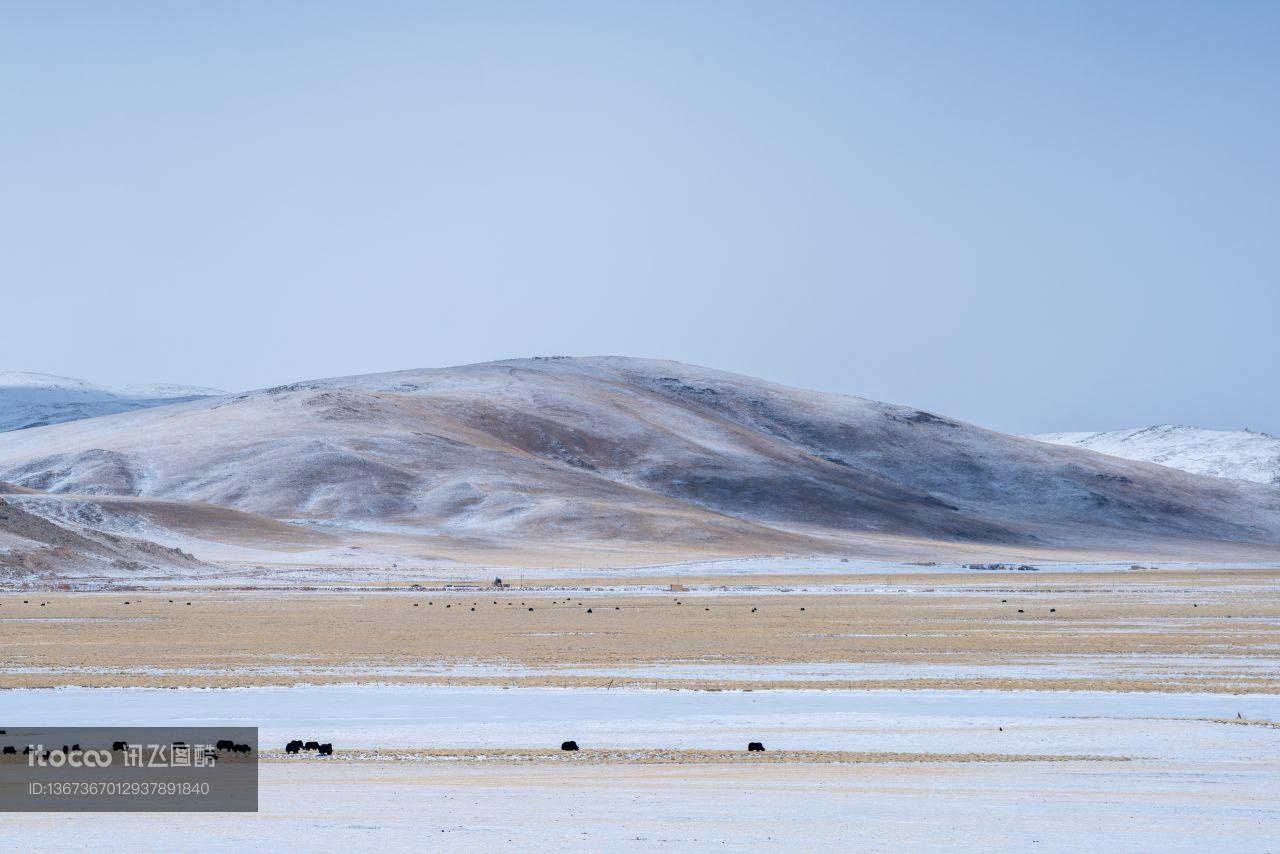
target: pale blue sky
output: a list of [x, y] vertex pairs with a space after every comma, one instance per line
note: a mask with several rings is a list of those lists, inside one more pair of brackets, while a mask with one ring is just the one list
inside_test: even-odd
[[1280, 248], [1280, 3], [1219, 2], [549, 3], [73, 3], [0, 1], [0, 313], [0, 369], [44, 371], [104, 381], [175, 381], [240, 389], [321, 376], [550, 354], [622, 354], [680, 359], [804, 386], [914, 404], [1007, 431], [1102, 429], [1169, 421], [1280, 432], [1277, 259]]

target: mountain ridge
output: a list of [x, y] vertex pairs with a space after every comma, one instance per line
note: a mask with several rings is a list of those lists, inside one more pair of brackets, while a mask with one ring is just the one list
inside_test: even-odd
[[59, 495], [128, 496], [229, 508], [282, 523], [439, 555], [474, 548], [490, 553], [528, 548], [547, 553], [730, 555], [739, 554], [848, 554], [877, 543], [951, 544], [945, 548], [1157, 550], [1280, 547], [1280, 496], [1261, 486], [1220, 480], [1007, 435], [910, 407], [790, 387], [682, 363], [619, 357], [543, 358], [314, 380], [0, 435], [0, 479], [56, 497], [20, 498], [26, 507], [48, 506]]

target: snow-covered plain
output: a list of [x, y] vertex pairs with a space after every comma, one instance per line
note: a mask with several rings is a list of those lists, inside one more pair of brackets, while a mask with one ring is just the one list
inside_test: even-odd
[[[767, 682], [866, 682], [882, 680], [1072, 680], [1106, 682], [1117, 680], [1164, 680], [1195, 685], [1206, 672], [1213, 672], [1216, 687], [1230, 686], [1232, 676], [1244, 680], [1280, 677], [1280, 658], [1232, 656], [1124, 655], [1062, 655], [1027, 661], [987, 664], [943, 664], [928, 662], [872, 662], [741, 664], [712, 664], [696, 661], [624, 666], [591, 666], [570, 664], [549, 668], [479, 662], [438, 662], [415, 665], [312, 665], [297, 663], [238, 667], [236, 671], [257, 676], [275, 676], [292, 683], [327, 682], [334, 676], [373, 684], [396, 677], [502, 679], [576, 676], [692, 682], [740, 683], [742, 687]], [[110, 675], [146, 677], [227, 675], [226, 668], [102, 667], [76, 667], [6, 666], [7, 674]], [[75, 618], [40, 620], [46, 622], [78, 622]]]
[[0, 694], [0, 713], [11, 729], [86, 722], [113, 724], [260, 725], [266, 746], [296, 737], [331, 739], [338, 748], [553, 747], [572, 737], [585, 747], [742, 749], [747, 740], [763, 740], [770, 749], [842, 749], [877, 752], [1072, 755], [1113, 758], [1087, 761], [888, 762], [864, 764], [507, 765], [491, 762], [273, 760], [262, 764], [261, 813], [231, 816], [187, 815], [157, 820], [128, 815], [10, 814], [3, 821], [6, 839], [28, 851], [110, 847], [126, 836], [137, 850], [171, 850], [197, 843], [204, 850], [286, 849], [577, 850], [813, 850], [1270, 851], [1280, 834], [1280, 696], [962, 691], [801, 691], [707, 692], [349, 686], [345, 687], [207, 690], [87, 689], [14, 690]]
[[267, 748], [303, 735], [331, 741], [339, 748], [552, 748], [568, 737], [590, 748], [738, 749], [756, 738], [777, 749], [893, 752], [1079, 754], [1205, 761], [1244, 759], [1263, 754], [1280, 756], [1280, 728], [1219, 723], [1237, 718], [1280, 723], [1280, 695], [936, 690], [906, 691], [773, 690], [705, 692], [630, 689], [469, 687], [402, 685], [331, 685], [220, 689], [73, 688], [11, 690], [0, 694], [0, 711], [12, 734], [41, 726], [256, 725]]
[[451, 763], [268, 763], [262, 767], [258, 814], [187, 814], [178, 816], [11, 814], [3, 818], [5, 839], [25, 851], [112, 850], [126, 841], [130, 851], [390, 851], [756, 851], [979, 852], [1031, 850], [1041, 852], [1273, 852], [1280, 821], [1276, 805], [1274, 763], [1149, 766], [1138, 763], [990, 763], [793, 766], [491, 766]]

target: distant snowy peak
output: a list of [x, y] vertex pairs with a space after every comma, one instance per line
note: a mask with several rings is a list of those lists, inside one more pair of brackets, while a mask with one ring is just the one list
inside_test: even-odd
[[37, 373], [13, 372], [0, 372], [0, 432], [4, 432], [163, 405], [224, 394], [218, 390], [200, 387], [169, 384], [112, 386], [94, 384], [84, 380]]
[[7, 389], [25, 389], [34, 391], [52, 389], [64, 389], [90, 391], [98, 387], [83, 380], [39, 373], [23, 372], [8, 372], [0, 371], [0, 388]]
[[221, 390], [204, 387], [167, 383], [114, 385], [93, 383], [85, 380], [40, 373], [0, 371], [0, 395], [29, 393], [35, 395], [47, 394], [60, 397], [70, 395], [98, 398], [126, 398], [139, 399], [146, 398], [205, 397], [226, 394]]
[[1070, 432], [1034, 435], [1029, 438], [1054, 444], [1080, 447], [1120, 458], [1154, 463], [1189, 472], [1223, 478], [1250, 481], [1280, 487], [1280, 438], [1250, 430], [1224, 431], [1185, 426], [1160, 425], [1151, 427], [1102, 432]]

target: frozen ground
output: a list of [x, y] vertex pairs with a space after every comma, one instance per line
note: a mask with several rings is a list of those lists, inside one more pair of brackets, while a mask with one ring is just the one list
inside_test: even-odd
[[[247, 589], [312, 588], [346, 590], [364, 586], [461, 583], [487, 585], [496, 577], [520, 586], [524, 581], [564, 581], [564, 588], [542, 588], [543, 594], [586, 590], [669, 593], [668, 583], [688, 581], [697, 587], [686, 592], [733, 593], [738, 585], [751, 584], [750, 593], [774, 591], [825, 593], [879, 592], [898, 588], [867, 586], [880, 576], [939, 577], [976, 574], [986, 586], [1010, 580], [1019, 582], [1060, 574], [1104, 575], [1132, 569], [1132, 562], [1035, 561], [1036, 571], [1000, 570], [972, 570], [957, 562], [921, 563], [829, 558], [753, 558], [728, 561], [661, 563], [629, 566], [593, 565], [540, 566], [535, 568], [423, 560], [387, 552], [339, 549], [272, 554], [149, 530], [144, 532], [153, 542], [187, 551], [215, 562], [216, 566], [150, 569], [125, 576], [105, 573], [98, 567], [68, 568], [58, 575], [75, 589], [91, 590], [118, 587], [149, 589]], [[1143, 568], [1179, 571], [1204, 571], [1271, 568], [1277, 562], [1221, 561], [1162, 561]], [[807, 577], [808, 583], [760, 586], [752, 582], [754, 578]], [[41, 507], [44, 498], [7, 497], [12, 504], [26, 508]], [[846, 584], [822, 583], [821, 578], [867, 576], [867, 582]], [[642, 587], [631, 580], [661, 578], [661, 583]], [[523, 590], [520, 595], [540, 595], [538, 590]], [[606, 579], [619, 581], [620, 587], [611, 587]], [[720, 579], [720, 583], [708, 585], [709, 578]], [[36, 580], [30, 587], [48, 586]]]
[[[142, 850], [357, 850], [990, 851], [1275, 851], [1280, 825], [1280, 702], [1274, 572], [969, 573], [901, 564], [902, 575], [807, 578], [800, 575], [719, 579], [693, 569], [683, 580], [698, 589], [673, 593], [653, 575], [608, 582], [582, 578], [503, 592], [464, 587], [305, 592], [206, 590], [185, 595], [56, 593], [0, 596], [7, 685], [37, 673], [35, 684], [94, 684], [99, 673], [120, 674], [117, 684], [184, 684], [184, 675], [218, 673], [237, 686], [271, 673], [278, 687], [183, 688], [65, 688], [0, 690], [0, 724], [13, 738], [50, 725], [254, 725], [262, 730], [261, 813], [238, 815], [125, 816], [7, 815], [0, 819], [0, 840], [23, 851], [120, 847]], [[1127, 684], [1126, 690], [851, 690], [844, 680], [1020, 680], [1020, 688]], [[696, 690], [567, 687], [576, 674], [660, 681]], [[279, 750], [293, 737], [334, 742], [336, 758], [285, 758]], [[450, 678], [507, 680], [509, 687], [441, 684]], [[361, 684], [285, 686], [328, 677], [359, 679]], [[554, 749], [567, 738], [585, 750], [572, 758]], [[765, 758], [742, 751], [754, 739], [769, 746]], [[548, 688], [514, 682], [549, 674]], [[504, 605], [537, 598], [535, 612]], [[390, 684], [416, 675], [433, 684]]]
[[777, 749], [950, 753], [1087, 754], [1179, 761], [1225, 761], [1280, 754], [1280, 727], [1219, 722], [1230, 720], [1280, 722], [1280, 696], [1082, 692], [761, 690], [708, 692], [659, 690], [518, 688], [396, 685], [338, 685], [279, 688], [206, 689], [78, 688], [12, 690], [0, 693], [0, 713], [12, 734], [31, 727], [68, 725], [135, 726], [167, 724], [259, 726], [264, 746], [303, 736], [329, 740], [340, 748], [552, 747], [571, 737], [585, 747], [618, 748], [739, 749], [749, 740], [762, 740]]
[[[355, 665], [265, 664], [236, 670], [302, 683], [336, 676], [368, 683], [396, 676], [497, 679], [576, 676], [704, 682], [756, 684], [764, 682], [845, 682], [924, 679], [933, 680], [1155, 680], [1166, 679], [1184, 682], [1202, 679], [1205, 672], [1213, 672], [1219, 689], [1227, 679], [1280, 678], [1280, 659], [1272, 657], [1156, 655], [1123, 655], [1072, 655], [1050, 656], [1035, 660], [993, 664], [913, 662], [825, 662], [757, 664], [721, 664], [691, 661], [629, 666], [593, 666], [568, 664], [552, 668], [478, 662], [435, 662], [416, 665]], [[106, 674], [155, 677], [228, 674], [229, 668], [140, 666], [134, 667], [52, 667], [15, 665], [4, 669], [9, 674]], [[48, 619], [39, 622], [77, 622], [73, 619]], [[556, 633], [590, 636], [593, 632], [560, 632]]]
[[621, 850], [720, 851], [962, 851], [1269, 852], [1280, 829], [1272, 778], [1238, 766], [1146, 766], [1089, 762], [1027, 765], [969, 764], [854, 766], [660, 767], [455, 767], [404, 763], [264, 765], [258, 814], [189, 814], [174, 816], [22, 814], [5, 816], [6, 838], [22, 840], [24, 851], [100, 849], [127, 838], [130, 850], [307, 851], [617, 851]]
[[811, 692], [807, 691], [701, 692], [392, 687], [203, 690], [87, 689], [22, 690], [0, 693], [0, 712], [12, 728], [22, 724], [260, 724], [267, 745], [297, 736], [331, 738], [338, 747], [546, 746], [572, 736], [585, 746], [647, 746], [740, 749], [749, 737], [776, 749], [1065, 754], [1118, 757], [1113, 761], [631, 766], [566, 764], [521, 766], [474, 762], [268, 761], [262, 765], [261, 813], [251, 815], [183, 815], [157, 819], [125, 815], [15, 814], [4, 818], [6, 840], [29, 851], [108, 847], [125, 836], [136, 850], [204, 849], [415, 850], [812, 850], [1271, 851], [1280, 832], [1280, 727], [1280, 696], [934, 691]]

